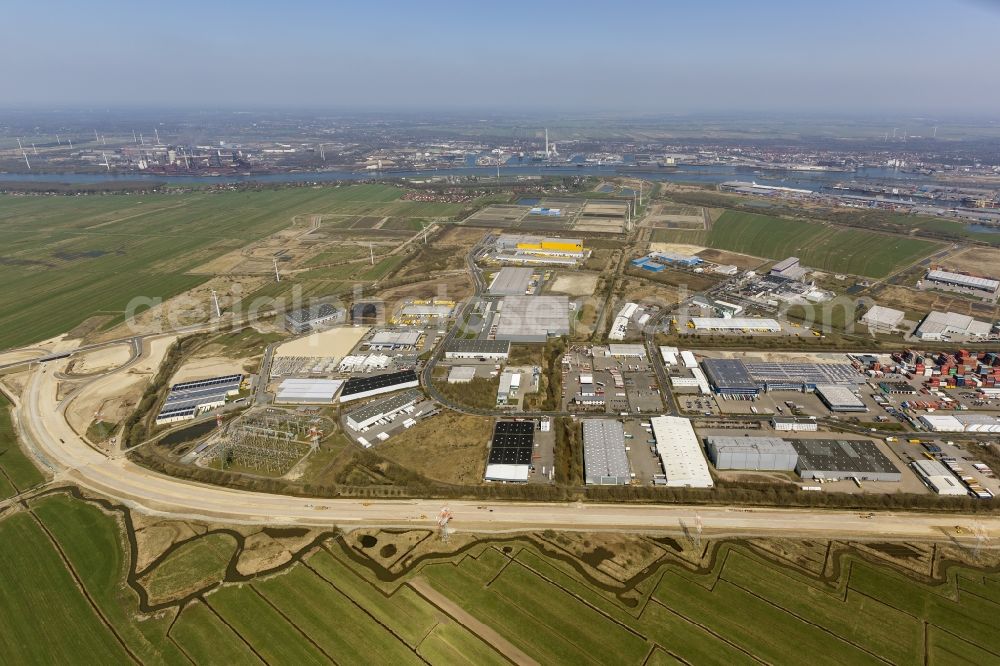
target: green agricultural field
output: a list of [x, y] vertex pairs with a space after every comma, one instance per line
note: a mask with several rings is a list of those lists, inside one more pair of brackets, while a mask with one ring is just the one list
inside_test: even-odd
[[883, 277], [934, 252], [941, 245], [929, 241], [788, 219], [750, 213], [726, 211], [708, 233], [706, 245], [713, 248], [735, 251], [750, 255], [774, 259], [797, 256], [805, 266], [833, 272], [841, 272], [870, 277]]
[[12, 496], [40, 484], [45, 480], [42, 474], [19, 446], [12, 422], [10, 410], [12, 404], [0, 393], [0, 499]]
[[651, 241], [656, 242], [685, 244], [696, 245], [707, 245], [709, 231], [701, 230], [669, 229], [653, 229], [651, 237]]
[[[618, 663], [624, 664], [797, 663], [806, 655], [815, 664], [998, 663], [1000, 655], [1000, 554], [988, 549], [981, 555], [947, 544], [857, 544], [758, 540], [692, 544], [689, 540], [622, 535], [542, 533], [480, 541], [458, 534], [456, 543], [443, 543], [434, 532], [371, 531], [327, 537], [276, 576], [273, 570], [165, 598], [155, 609], [142, 609], [127, 537], [124, 508], [98, 505], [60, 493], [29, 500], [26, 509], [0, 519], [0, 651], [6, 664], [371, 663], [500, 664], [510, 649], [547, 664]], [[209, 533], [198, 551], [184, 547], [150, 565], [161, 581], [200, 559], [226, 560], [225, 552]], [[188, 528], [174, 520], [163, 525], [170, 531]]]
[[127, 653], [80, 590], [52, 542], [30, 514], [22, 513], [5, 518], [0, 524], [0, 621], [5, 629], [0, 634], [0, 652], [5, 662], [13, 664], [81, 664], [88, 663], [119, 664], [128, 662]]
[[101, 315], [118, 322], [130, 299], [137, 296], [168, 298], [205, 282], [209, 276], [187, 274], [197, 266], [288, 226], [308, 214], [416, 218], [448, 217], [462, 209], [462, 205], [399, 200], [405, 190], [387, 185], [361, 185], [355, 186], [228, 192], [201, 191], [175, 194], [84, 196], [0, 196], [0, 283], [0, 349], [29, 344], [70, 330], [91, 316]]

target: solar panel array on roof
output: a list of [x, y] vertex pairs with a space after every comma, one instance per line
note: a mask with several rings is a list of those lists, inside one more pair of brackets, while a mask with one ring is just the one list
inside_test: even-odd
[[744, 362], [747, 371], [754, 380], [766, 384], [769, 390], [782, 390], [785, 386], [797, 391], [801, 386], [813, 387], [818, 384], [835, 385], [851, 385], [863, 383], [864, 379], [850, 364], [844, 363], [748, 362]]
[[238, 374], [230, 375], [201, 380], [196, 380], [174, 384], [171, 388], [171, 393], [177, 393], [188, 390], [205, 388], [227, 384], [238, 383], [242, 381], [242, 375]]
[[840, 386], [851, 386], [863, 383], [864, 379], [849, 363], [810, 363], [743, 361], [739, 359], [706, 359], [702, 364], [711, 383], [720, 393], [735, 394], [754, 394], [762, 390], [793, 390], [814, 389], [817, 385]]
[[340, 395], [345, 396], [366, 392], [371, 390], [385, 388], [398, 384], [402, 384], [417, 381], [417, 377], [415, 371], [411, 370], [407, 370], [398, 372], [378, 375], [359, 377], [352, 377], [346, 381]]
[[243, 379], [242, 375], [237, 374], [178, 383], [172, 386], [162, 407], [156, 418], [158, 422], [194, 417], [200, 408], [220, 406], [225, 403], [227, 396], [238, 392]]
[[177, 407], [165, 408], [158, 414], [157, 419], [158, 421], [168, 419], [194, 417], [197, 406], [184, 406], [182, 407]]
[[528, 421], [515, 422], [511, 421], [500, 421], [495, 424], [492, 442], [488, 459], [488, 465], [530, 465], [533, 448], [533, 439], [535, 426], [534, 422]]

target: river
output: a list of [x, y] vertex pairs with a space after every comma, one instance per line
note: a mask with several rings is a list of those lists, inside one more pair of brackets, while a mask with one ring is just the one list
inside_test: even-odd
[[[714, 184], [732, 180], [756, 181], [763, 184], [821, 191], [836, 184], [867, 183], [889, 184], [895, 182], [911, 184], [926, 177], [884, 168], [870, 168], [849, 172], [763, 170], [754, 168], [717, 165], [705, 166], [679, 166], [676, 170], [620, 172], [615, 165], [551, 166], [529, 164], [502, 167], [501, 176], [584, 176], [611, 177], [632, 175], [646, 180]], [[362, 172], [341, 170], [275, 173], [255, 175], [183, 176], [135, 173], [0, 173], [1, 182], [89, 184], [116, 182], [165, 182], [171, 184], [220, 184], [253, 182], [274, 183], [330, 182], [378, 179], [417, 179], [447, 176], [478, 176], [485, 179], [496, 178], [496, 167], [465, 167], [385, 172]]]

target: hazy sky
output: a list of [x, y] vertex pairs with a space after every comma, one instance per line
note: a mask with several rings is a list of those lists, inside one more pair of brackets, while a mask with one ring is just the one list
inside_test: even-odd
[[1000, 115], [1000, 0], [735, 1], [565, 2], [494, 0], [383, 2], [173, 0], [167, 3], [95, 1], [5, 0], [0, 4], [0, 106], [142, 106], [163, 104], [216, 108], [279, 106], [555, 110], [578, 111], [607, 110], [657, 112], [785, 110], [792, 111], [890, 111]]

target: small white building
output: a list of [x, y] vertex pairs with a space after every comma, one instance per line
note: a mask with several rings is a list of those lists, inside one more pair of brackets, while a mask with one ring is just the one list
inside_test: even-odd
[[810, 418], [790, 417], [776, 416], [772, 418], [771, 425], [777, 431], [804, 431], [813, 432], [818, 431], [818, 426], [816, 420]]
[[866, 325], [873, 331], [877, 332], [890, 333], [896, 330], [904, 320], [905, 312], [890, 308], [877, 305], [869, 309], [861, 319], [861, 323]]
[[676, 366], [678, 362], [677, 358], [678, 352], [678, 347], [666, 346], [662, 346], [659, 348], [663, 363], [667, 366]]

